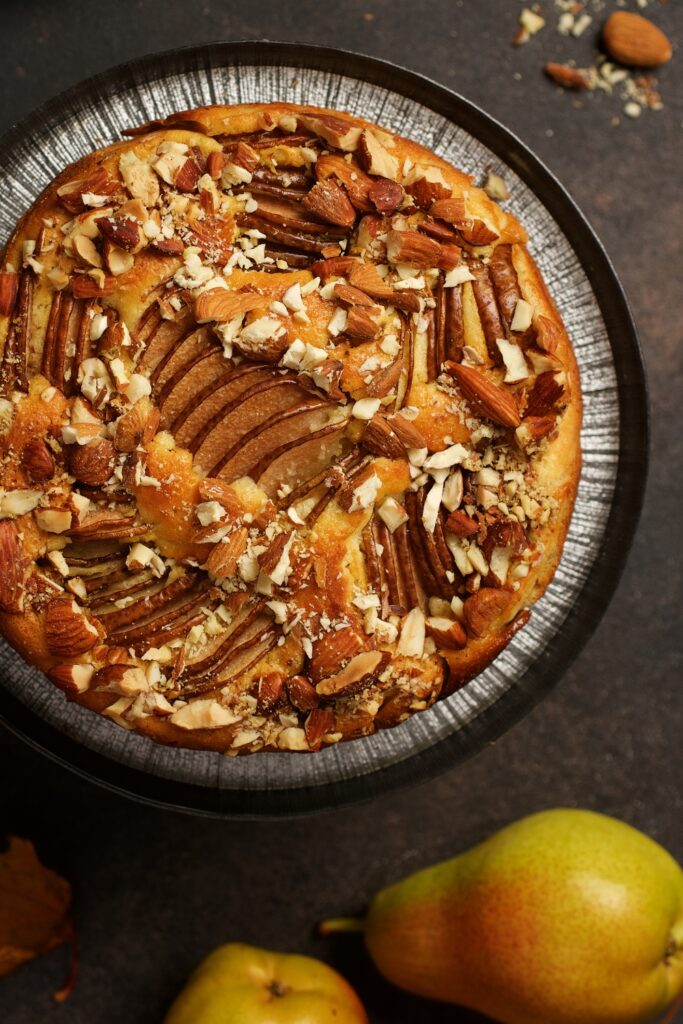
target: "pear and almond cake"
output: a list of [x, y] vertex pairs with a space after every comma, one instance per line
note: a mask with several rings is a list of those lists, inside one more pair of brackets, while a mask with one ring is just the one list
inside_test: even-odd
[[528, 607], [544, 592], [559, 560], [579, 478], [581, 401], [576, 363], [566, 332], [527, 247], [525, 230], [466, 175], [422, 147], [346, 113], [279, 104], [205, 107], [152, 122], [70, 166], [45, 190], [17, 227], [0, 264], [0, 446], [0, 627], [7, 640], [72, 699], [120, 725], [164, 743], [240, 754], [264, 750], [314, 751], [400, 722], [451, 693], [492, 661], [529, 617]]

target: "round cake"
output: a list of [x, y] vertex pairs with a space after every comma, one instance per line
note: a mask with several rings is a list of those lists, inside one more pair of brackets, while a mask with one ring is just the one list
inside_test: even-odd
[[491, 197], [503, 184], [493, 176], [487, 190], [425, 148], [347, 113], [279, 103], [200, 108], [147, 124], [69, 167], [45, 190], [19, 224], [2, 258], [0, 277], [0, 446], [0, 630], [27, 661], [41, 668], [69, 699], [159, 742], [239, 754], [266, 750], [313, 751], [399, 723], [460, 687], [492, 661], [530, 617], [529, 608], [545, 591], [560, 557], [579, 478], [581, 405], [577, 366], [567, 334], [526, 245], [525, 229]]

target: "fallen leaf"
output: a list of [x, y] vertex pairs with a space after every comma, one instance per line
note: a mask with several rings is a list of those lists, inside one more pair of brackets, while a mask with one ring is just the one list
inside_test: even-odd
[[[71, 900], [71, 886], [56, 873], [42, 865], [31, 842], [17, 837], [10, 837], [8, 850], [0, 855], [0, 977], [10, 973], [25, 963], [68, 941], [74, 946], [74, 930], [69, 914]], [[59, 1003], [69, 995], [75, 981], [75, 954], [67, 984], [54, 995]]]

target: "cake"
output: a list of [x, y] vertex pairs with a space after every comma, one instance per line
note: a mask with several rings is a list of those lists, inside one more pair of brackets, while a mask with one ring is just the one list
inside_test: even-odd
[[16, 228], [0, 263], [0, 446], [0, 628], [7, 641], [73, 701], [155, 741], [234, 755], [268, 750], [312, 752], [398, 724], [454, 692], [486, 667], [529, 619], [531, 605], [545, 592], [560, 558], [579, 480], [581, 399], [577, 367], [568, 335], [526, 244], [526, 231], [474, 179], [419, 145], [348, 113], [279, 103], [200, 108], [148, 123], [67, 168], [38, 198]]

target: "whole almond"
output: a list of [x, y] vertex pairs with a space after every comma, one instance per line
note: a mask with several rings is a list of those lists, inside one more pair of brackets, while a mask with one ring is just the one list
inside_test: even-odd
[[332, 179], [319, 180], [303, 199], [302, 206], [307, 210], [325, 222], [348, 228], [354, 224], [356, 217], [356, 212], [343, 189]]
[[490, 625], [501, 615], [512, 599], [511, 593], [506, 590], [490, 588], [482, 588], [466, 600], [463, 607], [465, 623], [470, 634], [476, 637], [482, 637], [487, 631]]
[[521, 418], [515, 401], [512, 395], [495, 384], [479, 370], [448, 360], [444, 365], [445, 371], [455, 379], [463, 395], [477, 414], [505, 427], [516, 427], [520, 424]]
[[668, 38], [660, 29], [647, 19], [635, 13], [619, 11], [612, 14], [607, 20], [603, 28], [603, 41], [610, 56], [624, 64], [640, 67], [656, 67], [668, 62], [672, 55], [672, 47]]
[[116, 463], [116, 451], [111, 441], [103, 438], [97, 438], [83, 446], [75, 445], [69, 449], [69, 471], [82, 483], [92, 486], [99, 486], [105, 483], [112, 474]]

